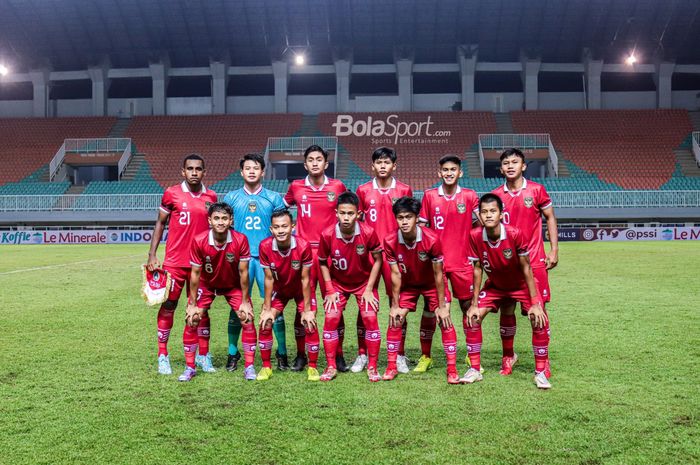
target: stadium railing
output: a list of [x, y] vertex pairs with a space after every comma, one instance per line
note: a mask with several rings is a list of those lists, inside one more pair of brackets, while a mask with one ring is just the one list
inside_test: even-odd
[[692, 134], [692, 151], [694, 155], [697, 166], [700, 167], [700, 131], [694, 131]]
[[106, 153], [123, 152], [118, 164], [118, 174], [120, 177], [127, 165], [132, 153], [132, 142], [130, 138], [88, 138], [86, 139], [65, 139], [63, 144], [58, 150], [50, 162], [49, 167], [50, 180], [54, 180], [60, 169], [67, 153], [98, 153], [102, 152]]
[[[110, 195], [88, 194], [75, 195], [66, 194], [64, 195], [0, 195], [0, 212], [47, 211], [156, 211], [160, 204], [162, 194], [116, 194]], [[700, 208], [700, 190], [688, 190], [686, 191], [557, 191], [549, 192], [554, 204], [558, 208]], [[423, 194], [416, 191], [417, 197]]]

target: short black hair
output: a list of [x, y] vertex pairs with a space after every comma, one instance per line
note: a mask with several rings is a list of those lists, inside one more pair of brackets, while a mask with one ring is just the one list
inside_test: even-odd
[[373, 152], [372, 157], [372, 163], [382, 158], [388, 158], [392, 163], [396, 163], [397, 157], [396, 152], [393, 148], [387, 147], [379, 147]]
[[200, 155], [196, 153], [190, 153], [184, 158], [183, 163], [183, 168], [185, 168], [188, 160], [196, 160], [201, 161], [203, 169], [205, 165], [204, 160], [201, 155]]
[[451, 154], [445, 154], [439, 161], [439, 165], [441, 166], [447, 163], [453, 163], [457, 165], [461, 168], [461, 160], [457, 155]]
[[338, 207], [343, 204], [347, 204], [354, 205], [359, 210], [359, 197], [353, 191], [347, 191], [342, 193], [338, 196], [337, 203]]
[[492, 193], [485, 193], [487, 194], [482, 195], [479, 201], [479, 210], [481, 210], [482, 204], [496, 202], [498, 206], [500, 212], [503, 212], [503, 203], [500, 197]]
[[321, 146], [317, 145], [311, 145], [305, 150], [304, 155], [304, 161], [306, 161], [306, 159], [310, 153], [314, 152], [318, 152], [322, 153], [323, 156], [325, 161], [327, 161], [329, 156], [327, 151], [322, 148]]
[[229, 216], [233, 217], [233, 212], [231, 206], [224, 202], [217, 202], [209, 206], [208, 212], [208, 216], [212, 215], [216, 212], [224, 212], [228, 214]]
[[272, 213], [271, 217], [271, 221], [276, 218], [287, 216], [292, 224], [294, 221], [291, 213], [287, 208], [283, 209], [276, 210]]
[[412, 197], [405, 196], [398, 199], [394, 204], [392, 208], [393, 213], [395, 217], [400, 213], [410, 212], [418, 216], [420, 212], [421, 208], [421, 203], [416, 199]]
[[524, 153], [520, 150], [516, 148], [509, 148], [504, 151], [500, 156], [499, 160], [502, 161], [506, 158], [510, 157], [511, 156], [516, 156], [521, 158], [524, 163], [525, 161], [525, 157]]
[[249, 153], [244, 155], [239, 163], [241, 171], [246, 161], [253, 161], [259, 164], [262, 170], [266, 169], [265, 168], [265, 163], [264, 156], [258, 153]]

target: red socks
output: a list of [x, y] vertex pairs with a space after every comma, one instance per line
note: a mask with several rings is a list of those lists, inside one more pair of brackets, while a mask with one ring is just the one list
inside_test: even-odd
[[548, 348], [550, 340], [549, 322], [547, 322], [544, 328], [533, 328], [532, 333], [532, 343], [535, 362], [535, 372], [541, 372], [545, 370], [546, 364], [548, 357]]
[[406, 319], [404, 319], [401, 330], [401, 340], [398, 352], [398, 355], [403, 356], [405, 356], [405, 344], [407, 332], [407, 323]]
[[387, 370], [393, 369], [395, 370], [397, 368], [396, 363], [397, 357], [401, 343], [402, 335], [402, 327], [397, 327], [389, 326], [387, 333], [387, 362], [388, 360]]
[[456, 368], [457, 344], [457, 339], [456, 332], [454, 326], [449, 327], [451, 328], [445, 328], [441, 327], [441, 331], [443, 347], [445, 352], [448, 371], [452, 368]]
[[481, 366], [480, 359], [480, 355], [482, 343], [482, 328], [480, 324], [474, 324], [471, 328], [467, 327], [466, 330], [466, 336], [468, 355], [471, 367], [475, 369], [479, 370]]
[[514, 343], [514, 339], [516, 332], [516, 317], [514, 313], [509, 315], [500, 313], [500, 333], [504, 357], [514, 357], [514, 352], [513, 347]]
[[247, 323], [242, 323], [242, 342], [244, 353], [245, 368], [254, 364], [256, 344], [257, 342], [257, 338], [255, 325], [251, 322]]
[[198, 325], [197, 330], [199, 346], [199, 355], [207, 355], [209, 352], [210, 330], [210, 319], [207, 313], [201, 318], [201, 319]]
[[421, 318], [420, 327], [420, 340], [422, 355], [427, 357], [431, 357], [432, 340], [436, 327], [436, 317], [434, 313], [424, 311]]
[[170, 333], [173, 326], [174, 310], [169, 310], [161, 306], [159, 310], [157, 318], [158, 352], [158, 356], [163, 355], [168, 355], [167, 345], [168, 343]]
[[312, 368], [316, 368], [319, 355], [320, 344], [318, 330], [314, 328], [312, 331], [306, 330], [305, 335], [306, 347], [305, 347], [308, 354], [308, 366]]
[[197, 350], [198, 334], [198, 329], [195, 327], [191, 327], [185, 324], [183, 334], [183, 341], [185, 360], [187, 367], [195, 369], [195, 358]]
[[381, 341], [381, 334], [378, 323], [377, 314], [371, 310], [368, 312], [361, 312], [361, 317], [364, 322], [365, 334], [365, 338], [366, 350], [368, 358], [368, 368], [376, 368], [377, 364]]
[[271, 368], [271, 354], [273, 343], [272, 328], [260, 330], [259, 336], [259, 340], [258, 345], [260, 349], [260, 353], [262, 362], [262, 366], [265, 368]]

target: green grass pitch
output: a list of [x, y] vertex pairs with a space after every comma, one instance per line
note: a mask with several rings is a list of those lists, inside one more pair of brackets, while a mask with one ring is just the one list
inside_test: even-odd
[[[700, 248], [697, 242], [652, 242], [644, 243], [562, 243], [560, 266], [550, 274], [554, 298], [551, 305], [553, 390], [538, 392], [533, 383], [529, 325], [521, 317], [515, 344], [521, 360], [512, 377], [499, 377], [500, 351], [496, 315], [487, 318], [484, 331], [484, 381], [472, 386], [447, 386], [439, 333], [432, 348], [436, 366], [426, 374], [401, 375], [395, 382], [370, 384], [364, 374], [342, 374], [332, 383], [307, 383], [304, 374], [275, 372], [270, 382], [244, 382], [241, 371], [225, 373], [227, 308], [218, 300], [212, 311], [212, 346], [218, 373], [198, 375], [190, 384], [175, 381], [183, 366], [182, 344], [183, 306], [179, 307], [170, 342], [174, 376], [156, 374], [156, 310], [145, 306], [139, 294], [140, 265], [145, 259], [147, 246], [2, 246], [0, 267], [2, 321], [0, 337], [0, 464], [74, 464], [205, 463], [240, 464], [431, 463], [462, 464], [686, 464], [699, 462], [700, 370], [698, 291]], [[418, 314], [409, 315], [408, 356], [415, 361], [419, 357]], [[347, 312], [348, 327], [345, 349], [350, 361], [356, 347], [354, 324], [356, 311], [353, 303]], [[458, 323], [459, 371], [464, 372], [466, 350], [459, 312], [454, 303], [453, 316]], [[291, 307], [287, 307], [288, 349], [294, 355]], [[385, 301], [380, 320], [384, 331], [388, 314]], [[385, 368], [385, 347], [383, 342], [379, 370]]]

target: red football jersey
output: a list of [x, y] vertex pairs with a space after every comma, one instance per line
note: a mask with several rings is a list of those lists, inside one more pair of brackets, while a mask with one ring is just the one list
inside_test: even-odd
[[382, 247], [376, 233], [370, 226], [356, 222], [353, 239], [347, 240], [343, 238], [338, 224], [324, 230], [321, 236], [318, 254], [319, 261], [328, 262], [332, 280], [347, 289], [353, 289], [365, 284], [369, 277], [373, 264], [372, 253], [381, 251]]
[[360, 201], [360, 211], [364, 212], [364, 222], [373, 228], [379, 237], [384, 237], [396, 231], [397, 225], [392, 209], [394, 201], [401, 197], [406, 196], [413, 197], [412, 189], [407, 185], [392, 178], [391, 186], [387, 189], [383, 189], [379, 188], [376, 179], [363, 184], [358, 187], [356, 192]]
[[249, 244], [246, 236], [231, 229], [228, 233], [226, 244], [220, 247], [216, 245], [212, 230], [195, 236], [191, 249], [190, 265], [194, 267], [201, 267], [200, 286], [212, 289], [231, 289], [240, 288], [239, 262], [250, 260], [250, 253]]
[[406, 244], [400, 231], [395, 232], [384, 239], [384, 249], [386, 260], [390, 265], [397, 264], [402, 275], [401, 289], [410, 288], [428, 289], [436, 287], [433, 271], [433, 262], [443, 262], [442, 249], [437, 232], [417, 225], [417, 235], [416, 242], [410, 246]]
[[552, 207], [552, 201], [544, 186], [524, 178], [522, 188], [516, 192], [510, 191], [505, 184], [491, 191], [500, 197], [504, 204], [503, 223], [513, 226], [520, 230], [528, 242], [528, 248], [532, 266], [537, 267], [545, 266], [545, 260], [546, 256], [544, 246], [542, 230], [542, 210]]
[[458, 186], [456, 192], [450, 196], [445, 195], [442, 185], [425, 191], [421, 206], [420, 219], [427, 222], [429, 227], [437, 232], [443, 247], [445, 272], [463, 271], [469, 268], [468, 251], [469, 236], [473, 221], [473, 215], [478, 209], [478, 196], [472, 189], [464, 189]]
[[317, 247], [323, 230], [336, 221], [337, 196], [347, 190], [344, 184], [340, 180], [324, 177], [324, 183], [319, 187], [312, 186], [308, 176], [303, 179], [292, 181], [283, 200], [288, 207], [296, 205], [298, 210], [296, 224], [297, 234], [309, 242], [312, 247]]
[[472, 230], [470, 236], [470, 243], [469, 259], [473, 262], [479, 261], [493, 287], [506, 291], [528, 289], [519, 262], [519, 256], [528, 256], [528, 245], [526, 239], [517, 228], [501, 224], [501, 234], [499, 239], [495, 244], [488, 239], [485, 227], [480, 226]]
[[190, 248], [193, 238], [198, 234], [209, 230], [208, 217], [209, 204], [217, 202], [217, 194], [212, 190], [206, 189], [204, 185], [199, 193], [195, 194], [190, 191], [184, 180], [181, 184], [169, 187], [164, 193], [161, 201], [160, 210], [169, 215], [168, 228], [164, 266], [190, 268]]
[[301, 280], [302, 272], [302, 267], [310, 268], [313, 263], [313, 257], [311, 248], [308, 242], [299, 237], [292, 237], [290, 248], [284, 253], [279, 250], [277, 240], [273, 237], [268, 237], [261, 242], [259, 248], [259, 258], [261, 267], [265, 268], [269, 268], [272, 272], [274, 279], [273, 291], [281, 295], [292, 297], [302, 295], [302, 284]]

